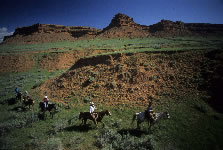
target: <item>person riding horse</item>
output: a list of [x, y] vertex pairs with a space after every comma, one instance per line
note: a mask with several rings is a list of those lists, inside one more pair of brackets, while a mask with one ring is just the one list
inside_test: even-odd
[[156, 120], [156, 115], [153, 110], [152, 107], [152, 101], [150, 101], [146, 110], [145, 111], [145, 117], [146, 117], [150, 120], [152, 121]]
[[20, 88], [15, 88], [15, 94], [17, 98], [19, 94], [23, 95], [22, 94], [20, 90]]
[[94, 121], [96, 122], [96, 116], [94, 112], [96, 108], [93, 102], [90, 102], [89, 111]]
[[43, 98], [44, 104], [44, 108], [45, 110], [48, 106], [49, 100], [47, 96], [44, 96], [44, 100]]
[[24, 102], [27, 102], [30, 98], [30, 97], [27, 91], [25, 91], [24, 94], [23, 98]]
[[16, 100], [20, 100], [21, 103], [22, 98], [22, 94], [19, 88], [15, 88], [15, 92]]

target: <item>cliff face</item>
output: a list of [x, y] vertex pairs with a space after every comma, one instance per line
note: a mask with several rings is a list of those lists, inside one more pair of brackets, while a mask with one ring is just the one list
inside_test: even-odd
[[97, 35], [101, 30], [99, 29], [89, 27], [79, 26], [65, 26], [61, 25], [45, 24], [34, 24], [34, 25], [26, 27], [17, 28], [14, 33], [13, 35], [4, 37], [4, 42], [7, 43], [18, 43], [41, 42], [51, 42], [69, 40], [74, 40], [78, 38], [85, 37], [92, 37]]
[[77, 26], [69, 26], [46, 24], [35, 24], [31, 26], [25, 27], [17, 28], [12, 36], [6, 36], [4, 39], [4, 43], [38, 43], [47, 42], [64, 41], [68, 40], [72, 41], [81, 38], [85, 38], [100, 37], [104, 38], [125, 37], [137, 37], [160, 36], [158, 37], [167, 36], [174, 36], [197, 35], [223, 35], [223, 25], [221, 24], [194, 23], [186, 23], [179, 21], [174, 22], [167, 20], [162, 20], [155, 24], [149, 26], [143, 25], [138, 24], [134, 22], [133, 18], [130, 17], [124, 14], [118, 13], [113, 18], [108, 26], [102, 30], [94, 28], [89, 27]]
[[147, 26], [143, 26], [134, 22], [133, 19], [126, 15], [119, 13], [120, 14], [116, 14], [113, 19], [112, 19], [110, 24], [105, 28], [103, 30], [100, 34], [99, 36], [104, 37], [110, 38], [111, 37], [147, 37], [149, 34], [148, 29], [150, 28]]
[[152, 35], [163, 36], [176, 35], [180, 35], [191, 34], [191, 32], [186, 28], [184, 23], [179, 21], [175, 22], [167, 20], [161, 20], [161, 22], [159, 22], [156, 24], [151, 25], [149, 29], [149, 31], [150, 31]]
[[26, 27], [17, 28], [15, 31], [13, 35], [26, 35], [42, 33], [56, 33], [67, 32], [73, 35], [76, 35], [73, 37], [80, 37], [86, 34], [91, 35], [95, 35], [101, 30], [89, 27], [79, 26], [65, 26], [61, 25], [45, 24], [34, 24], [34, 25]]
[[199, 23], [186, 23], [179, 21], [174, 22], [169, 20], [161, 20], [161, 22], [159, 22], [150, 26], [149, 25], [149, 30], [152, 35], [157, 36], [164, 36], [183, 35], [208, 35], [212, 34], [217, 35], [222, 35], [223, 33], [223, 25], [221, 24], [217, 24]]

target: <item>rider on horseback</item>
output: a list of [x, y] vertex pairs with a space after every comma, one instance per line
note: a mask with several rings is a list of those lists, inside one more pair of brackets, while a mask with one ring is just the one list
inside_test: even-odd
[[16, 98], [18, 94], [22, 92], [20, 90], [17, 86], [17, 88], [15, 88]]
[[152, 121], [156, 120], [156, 116], [154, 112], [153, 113], [152, 105], [152, 101], [150, 101], [148, 106], [146, 110], [145, 111], [145, 115], [147, 118], [152, 120]]
[[44, 108], [45, 110], [48, 106], [48, 104], [49, 100], [47, 96], [44, 96], [44, 100], [43, 98], [44, 104]]
[[95, 122], [96, 122], [96, 117], [94, 112], [96, 108], [93, 102], [90, 102], [90, 104], [89, 111], [91, 115]]
[[24, 95], [23, 97], [24, 101], [28, 101], [29, 97], [30, 99], [28, 92], [26, 91], [25, 90]]

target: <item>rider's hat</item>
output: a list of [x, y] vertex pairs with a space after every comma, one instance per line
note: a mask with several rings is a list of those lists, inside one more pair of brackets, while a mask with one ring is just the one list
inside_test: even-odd
[[90, 102], [90, 105], [94, 105], [94, 103], [92, 102]]
[[47, 96], [44, 96], [44, 98], [47, 98]]

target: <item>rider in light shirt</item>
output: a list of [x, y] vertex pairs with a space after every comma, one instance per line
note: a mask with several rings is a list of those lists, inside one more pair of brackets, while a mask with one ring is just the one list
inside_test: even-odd
[[93, 119], [95, 120], [95, 117], [94, 112], [96, 108], [93, 102], [90, 102], [90, 104], [89, 111]]

